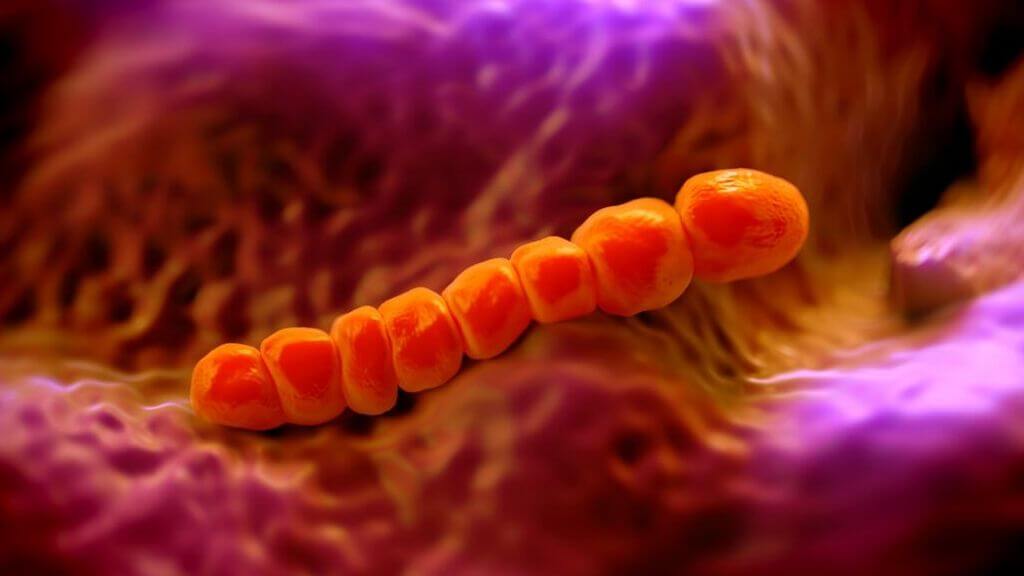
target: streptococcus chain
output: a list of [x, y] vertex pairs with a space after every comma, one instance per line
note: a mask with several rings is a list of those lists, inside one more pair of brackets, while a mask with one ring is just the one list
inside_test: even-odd
[[519, 246], [509, 258], [494, 258], [466, 268], [440, 293], [416, 287], [377, 306], [362, 306], [338, 317], [328, 333], [312, 328], [284, 328], [267, 337], [258, 348], [232, 343], [218, 346], [198, 362], [192, 374], [191, 403], [198, 415], [218, 424], [263, 431], [284, 424], [317, 425], [335, 418], [347, 408], [362, 414], [378, 415], [394, 407], [399, 389], [414, 393], [443, 385], [459, 371], [464, 355], [477, 360], [496, 357], [516, 341], [532, 321], [549, 324], [587, 315], [598, 309], [610, 315], [628, 316], [665, 306], [680, 297], [694, 277], [711, 282], [726, 282], [769, 274], [786, 264], [800, 251], [808, 232], [808, 209], [799, 191], [789, 182], [753, 169], [729, 169], [699, 174], [686, 181], [678, 193], [674, 207], [656, 198], [642, 198], [596, 211], [568, 239], [549, 237]]

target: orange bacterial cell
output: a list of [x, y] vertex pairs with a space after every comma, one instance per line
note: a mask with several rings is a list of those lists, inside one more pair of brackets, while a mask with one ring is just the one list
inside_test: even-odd
[[693, 272], [693, 261], [680, 218], [672, 206], [658, 199], [643, 198], [599, 210], [589, 217], [572, 235], [572, 242], [580, 246], [588, 255], [595, 274], [598, 307], [610, 314], [628, 316], [647, 310], [663, 307], [677, 299], [690, 283]]
[[388, 411], [394, 406], [397, 398], [398, 382], [392, 359], [392, 349], [383, 318], [377, 309], [370, 306], [363, 306], [336, 318], [329, 332], [339, 352], [342, 370], [342, 383], [345, 397], [349, 407], [357, 413], [375, 415]]
[[461, 367], [463, 352], [462, 341], [457, 327], [443, 298], [435, 292], [424, 288], [415, 288], [382, 303], [379, 310], [383, 318], [392, 348], [394, 365], [400, 387], [410, 393], [437, 387], [451, 379]]
[[264, 366], [257, 349], [245, 345], [229, 343], [221, 345], [210, 352], [197, 363], [192, 374], [190, 401], [197, 414], [203, 418], [218, 424], [254, 430], [265, 430], [279, 426], [285, 422], [285, 415], [277, 392], [269, 374]]
[[494, 258], [469, 267], [459, 274], [443, 292], [443, 296], [461, 332], [467, 355], [475, 359], [486, 359], [498, 355], [510, 346], [522, 333], [532, 320], [529, 305], [516, 271], [508, 259]]
[[342, 389], [340, 360], [336, 349], [328, 334], [320, 330], [309, 328], [287, 328], [278, 331], [266, 338], [261, 344], [260, 350], [264, 361], [276, 385], [287, 420], [292, 423], [307, 425], [319, 424], [333, 419], [345, 409], [346, 404]]
[[677, 195], [676, 206], [688, 235], [694, 257], [695, 273], [699, 279], [715, 282], [726, 282], [768, 274], [782, 267], [798, 253], [807, 236], [809, 216], [806, 202], [795, 186], [783, 179], [751, 169], [729, 169], [698, 174], [686, 181]]
[[583, 249], [566, 239], [553, 236], [528, 243], [516, 249], [511, 256], [511, 263], [517, 272], [527, 298], [533, 318], [542, 323], [558, 322], [592, 313], [596, 307], [596, 287], [589, 259]]

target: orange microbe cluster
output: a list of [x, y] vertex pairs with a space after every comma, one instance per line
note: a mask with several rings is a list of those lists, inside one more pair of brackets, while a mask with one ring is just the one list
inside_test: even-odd
[[776, 271], [791, 260], [799, 251], [807, 237], [809, 221], [808, 207], [797, 187], [785, 180], [756, 170], [732, 168], [699, 174], [686, 181], [677, 195], [675, 206], [687, 231], [694, 257], [695, 274], [704, 281], [726, 282], [760, 276]]
[[380, 309], [393, 350], [393, 360], [400, 388], [409, 392], [416, 392], [437, 387], [452, 378], [461, 367], [463, 352], [462, 340], [457, 326], [444, 299], [435, 292], [424, 288], [415, 288], [382, 303]]
[[563, 321], [590, 314], [596, 309], [596, 287], [590, 260], [583, 248], [563, 238], [553, 236], [528, 243], [516, 249], [511, 256], [511, 262], [521, 281], [533, 318], [540, 323], [549, 323]]
[[370, 306], [363, 306], [336, 318], [331, 329], [331, 337], [338, 347], [342, 368], [342, 385], [345, 397], [350, 407], [358, 413], [376, 415], [390, 410], [397, 402], [398, 379], [392, 358], [392, 348], [383, 317], [378, 310]]
[[663, 307], [678, 298], [690, 283], [693, 273], [693, 260], [681, 220], [673, 208], [661, 200], [650, 198], [642, 198], [619, 205], [598, 210], [583, 223], [572, 235], [572, 241], [580, 246], [589, 256], [596, 281], [598, 308], [609, 314], [628, 316], [647, 310]]
[[531, 322], [531, 313], [526, 296], [518, 275], [508, 259], [496, 258], [471, 266], [458, 275], [444, 291], [443, 295], [464, 339], [466, 355], [475, 359], [486, 359], [498, 355], [511, 345]]
[[674, 207], [659, 199], [643, 198], [595, 211], [572, 235], [571, 240], [552, 236], [520, 246], [509, 259], [496, 258], [468, 267], [440, 293], [417, 287], [382, 303], [378, 308], [363, 306], [337, 317], [329, 333], [310, 328], [285, 328], [264, 339], [259, 350], [236, 343], [215, 348], [194, 367], [190, 402], [198, 414], [211, 422], [262, 431], [286, 423], [314, 425], [333, 419], [347, 408], [362, 414], [383, 414], [395, 405], [399, 388], [414, 393], [441, 386], [459, 372], [464, 358], [487, 359], [502, 353], [516, 341], [533, 320], [542, 323], [560, 322], [589, 314], [598, 308], [610, 315], [628, 316], [665, 306], [680, 297], [694, 277], [716, 282], [750, 278], [775, 271], [794, 257], [807, 237], [808, 209], [797, 188], [784, 180], [755, 170], [737, 169], [695, 175], [682, 186]]
[[278, 392], [256, 348], [228, 342], [217, 347], [200, 360], [194, 368], [190, 394], [190, 401], [194, 409], [201, 417], [224, 425], [257, 430], [271, 429], [281, 425], [286, 420]]

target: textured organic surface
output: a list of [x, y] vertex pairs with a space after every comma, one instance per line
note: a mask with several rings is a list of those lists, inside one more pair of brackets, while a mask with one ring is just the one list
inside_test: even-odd
[[[1021, 236], [1007, 233], [1024, 206], [1021, 71], [999, 39], [1020, 38], [1016, 3], [924, 1], [477, 1], [201, 2], [150, 0], [138, 3], [14, 2], [0, 12], [7, 75], [2, 126], [11, 138], [0, 151], [0, 572], [135, 574], [411, 573], [415, 574], [810, 573], [971, 573], [1022, 568], [1019, 540], [1024, 524], [1024, 289], [1020, 279]], [[442, 388], [400, 398], [396, 410], [374, 419], [350, 414], [322, 427], [250, 433], [210, 426], [194, 416], [186, 401], [190, 365], [224, 340], [254, 343], [282, 326], [305, 324], [326, 330], [336, 314], [423, 285], [439, 290], [462, 268], [551, 233], [566, 235], [596, 208], [642, 196], [672, 197], [687, 175], [728, 166], [749, 166], [787, 177], [808, 196], [812, 234], [800, 260], [768, 278], [722, 286], [695, 283], [669, 308], [628, 319], [600, 315], [530, 330], [498, 359], [468, 363]], [[889, 241], [959, 177], [943, 204], [892, 245], [913, 264], [893, 271], [902, 305], [919, 312], [973, 294], [978, 298], [909, 323], [889, 299]], [[960, 292], [929, 274], [967, 261], [973, 283]]]

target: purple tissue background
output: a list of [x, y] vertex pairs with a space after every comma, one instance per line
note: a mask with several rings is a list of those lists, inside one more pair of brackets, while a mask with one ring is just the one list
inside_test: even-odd
[[[956, 235], [925, 226], [921, 234], [949, 242], [982, 277], [1001, 277], [1002, 286], [976, 286], [978, 297], [909, 321], [889, 300], [889, 239], [897, 233], [899, 199], [925, 193], [915, 175], [942, 163], [942, 143], [960, 138], [975, 142], [978, 170], [965, 170], [983, 212], [1021, 204], [1021, 149], [1006, 126], [1024, 120], [1019, 69], [1001, 81], [978, 72], [987, 35], [1013, 12], [1013, 2], [979, 1], [970, 13], [948, 2], [662, 1], [186, 2], [18, 3], [0, 15], [0, 31], [16, 45], [10, 97], [15, 140], [3, 148], [0, 280], [0, 571], [7, 573], [248, 574], [957, 574], [1020, 570], [1024, 506], [1024, 285], [1003, 271], [1020, 244], [974, 212], [952, 212]], [[190, 365], [210, 347], [227, 340], [255, 343], [277, 328], [300, 323], [325, 328], [336, 314], [421, 284], [439, 290], [460, 268], [546, 234], [568, 234], [593, 209], [641, 195], [670, 199], [684, 178], [702, 170], [739, 165], [766, 169], [796, 182], [812, 207], [812, 236], [797, 262], [769, 278], [720, 287], [697, 282], [671, 307], [629, 319], [600, 316], [531, 329], [505, 356], [469, 365], [444, 388], [402, 399], [396, 411], [376, 419], [348, 414], [325, 426], [252, 433], [219, 428], [195, 418], [186, 401]]]

